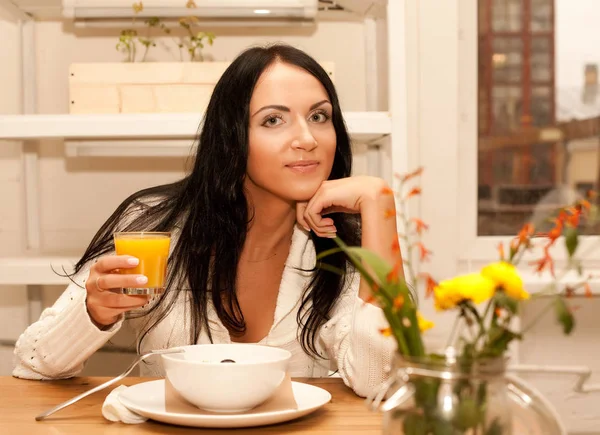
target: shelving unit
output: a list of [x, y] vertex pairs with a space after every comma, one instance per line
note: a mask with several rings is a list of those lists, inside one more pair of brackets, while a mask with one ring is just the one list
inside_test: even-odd
[[[36, 19], [60, 18], [60, 0], [0, 0], [0, 7], [19, 22], [21, 31], [20, 49], [22, 54], [23, 115], [0, 115], [0, 140], [22, 140], [26, 214], [26, 257], [0, 258], [0, 285], [25, 285], [29, 296], [30, 320], [37, 319], [41, 306], [40, 285], [65, 285], [69, 281], [52, 271], [75, 264], [76, 258], [39, 255], [40, 241], [38, 155], [37, 141], [44, 139], [63, 139], [65, 146], [65, 155], [71, 158], [86, 157], [180, 157], [188, 155], [201, 120], [201, 114], [161, 114], [75, 115], [66, 114], [48, 115], [37, 113], [36, 96], [35, 42], [34, 25]], [[407, 163], [404, 31], [401, 25], [387, 26], [387, 58], [388, 76], [393, 77], [388, 86], [389, 112], [375, 111], [376, 97], [367, 96], [367, 112], [345, 112], [344, 116], [353, 142], [374, 145], [370, 156], [371, 166], [377, 170], [381, 167], [383, 154], [377, 142], [385, 137], [389, 138], [392, 172], [403, 172]], [[381, 65], [377, 49], [376, 20], [386, 17], [390, 23], [404, 23], [404, 0], [325, 0], [318, 17], [327, 20], [359, 20], [365, 22], [366, 77], [371, 95], [377, 87], [377, 65]]]
[[[202, 116], [197, 114], [110, 114], [88, 115], [0, 115], [0, 139], [20, 140], [65, 139], [66, 153], [68, 157], [87, 156], [120, 157], [129, 156], [148, 157], [163, 156], [185, 156], [189, 154], [191, 142], [195, 136]], [[353, 141], [361, 143], [369, 143], [391, 134], [391, 118], [388, 112], [346, 112], [344, 116]]]

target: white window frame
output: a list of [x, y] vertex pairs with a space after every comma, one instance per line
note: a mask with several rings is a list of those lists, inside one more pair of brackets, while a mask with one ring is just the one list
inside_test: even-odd
[[[409, 167], [424, 166], [425, 171], [422, 181], [423, 193], [417, 213], [432, 227], [424, 242], [435, 252], [429, 269], [441, 278], [476, 270], [484, 264], [498, 259], [497, 246], [502, 242], [507, 246], [513, 236], [477, 236], [477, 157], [478, 151], [477, 118], [477, 42], [477, 1], [448, 0], [441, 3], [435, 0], [406, 3], [407, 61], [407, 119], [409, 147]], [[588, 252], [583, 262], [586, 271], [600, 275], [600, 236], [586, 236], [581, 239], [578, 253]], [[523, 277], [531, 292], [549, 281], [550, 277], [538, 276], [528, 263], [542, 254], [538, 251], [533, 256], [525, 257], [520, 266]], [[552, 253], [557, 272], [566, 264], [567, 254], [562, 240], [558, 240]], [[594, 291], [600, 292], [600, 279], [594, 279]], [[570, 274], [564, 279], [578, 281], [576, 274]]]
[[[477, 83], [478, 79], [477, 68], [478, 37], [477, 32], [477, 2], [459, 2], [459, 9], [459, 63], [459, 93], [458, 106], [459, 120], [458, 143], [460, 158], [457, 163], [459, 168], [459, 180], [458, 201], [459, 207], [465, 211], [465, 216], [459, 223], [459, 237], [464, 248], [459, 257], [460, 264], [479, 263], [494, 260], [497, 246], [502, 242], [506, 245], [510, 242], [511, 236], [477, 236], [477, 198], [475, 192], [477, 184], [477, 172], [471, 169], [477, 166], [478, 149], [477, 126], [478, 113], [477, 108]], [[578, 254], [586, 253], [584, 264], [587, 269], [600, 269], [600, 236], [586, 236], [581, 239]], [[553, 250], [553, 255], [558, 267], [564, 266], [568, 257], [562, 238], [556, 242], [557, 248]], [[532, 281], [538, 281], [534, 274], [527, 277]], [[531, 270], [530, 266], [525, 270]]]

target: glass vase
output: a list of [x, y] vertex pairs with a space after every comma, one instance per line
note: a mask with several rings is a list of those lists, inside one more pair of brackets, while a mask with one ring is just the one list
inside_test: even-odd
[[[561, 435], [565, 433], [553, 410], [536, 391], [517, 378], [506, 374], [506, 359], [502, 358], [471, 361], [461, 361], [453, 358], [413, 359], [396, 356], [390, 381], [380, 393], [380, 397], [386, 394], [388, 398], [381, 407], [383, 411], [383, 434], [388, 435], [521, 435], [531, 434]], [[372, 406], [379, 407], [378, 399], [372, 399]]]

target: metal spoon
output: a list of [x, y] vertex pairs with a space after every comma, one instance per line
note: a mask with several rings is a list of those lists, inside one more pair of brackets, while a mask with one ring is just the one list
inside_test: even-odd
[[181, 348], [171, 348], [173, 349], [154, 350], [141, 355], [120, 375], [79, 395], [74, 397], [35, 417], [35, 421], [40, 421], [60, 410], [67, 407], [88, 396], [94, 393], [104, 389], [116, 383], [127, 376], [140, 362], [153, 355], [180, 353], [184, 352], [185, 350]]

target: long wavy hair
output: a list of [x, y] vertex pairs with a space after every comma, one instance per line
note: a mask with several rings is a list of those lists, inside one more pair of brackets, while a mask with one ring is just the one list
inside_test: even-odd
[[[241, 53], [228, 67], [216, 85], [207, 108], [201, 129], [191, 172], [180, 181], [143, 190], [128, 197], [99, 229], [75, 267], [76, 274], [89, 262], [114, 250], [113, 233], [117, 231], [175, 231], [179, 234], [173, 241], [165, 292], [142, 314], [148, 317], [138, 342], [138, 352], [144, 338], [170, 311], [177, 298], [174, 292], [191, 291], [191, 297], [185, 299], [190, 305], [191, 320], [189, 343], [196, 343], [201, 331], [205, 330], [212, 343], [207, 314], [209, 299], [223, 324], [233, 334], [244, 333], [246, 326], [236, 295], [236, 271], [252, 214], [245, 195], [244, 182], [247, 173], [249, 109], [250, 100], [259, 77], [273, 62], [282, 62], [302, 68], [318, 79], [326, 90], [333, 109], [332, 120], [336, 134], [337, 144], [330, 180], [350, 176], [352, 163], [351, 146], [334, 86], [326, 71], [312, 58], [302, 51], [288, 45], [278, 44], [271, 46], [250, 48]], [[321, 268], [317, 261], [308, 286], [304, 292], [298, 316], [299, 338], [303, 350], [309, 355], [318, 356], [316, 343], [319, 329], [329, 319], [332, 309], [347, 283], [344, 276]], [[348, 214], [332, 214], [338, 236], [350, 244], [359, 244], [360, 228], [357, 218]], [[327, 265], [345, 272], [350, 266], [342, 253], [327, 257]], [[310, 233], [317, 253], [335, 247], [332, 240], [318, 237]]]

